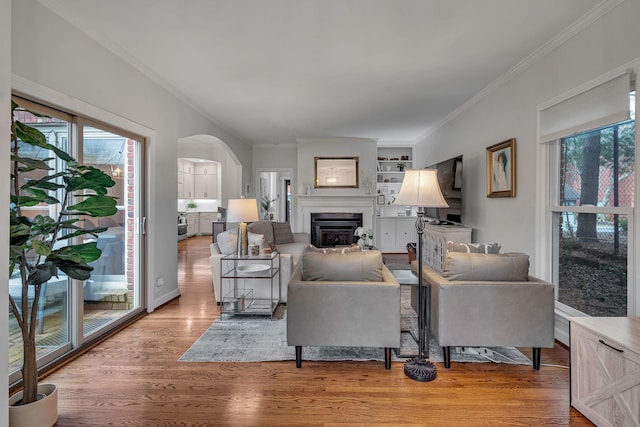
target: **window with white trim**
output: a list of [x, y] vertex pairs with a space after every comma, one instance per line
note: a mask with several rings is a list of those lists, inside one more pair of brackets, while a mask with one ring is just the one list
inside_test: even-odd
[[548, 275], [556, 286], [556, 306], [567, 315], [612, 316], [627, 316], [631, 311], [634, 285], [632, 271], [635, 188], [635, 93], [630, 72], [618, 76], [540, 111], [540, 134], [548, 159], [547, 206], [546, 236], [549, 235], [547, 253], [551, 255]]

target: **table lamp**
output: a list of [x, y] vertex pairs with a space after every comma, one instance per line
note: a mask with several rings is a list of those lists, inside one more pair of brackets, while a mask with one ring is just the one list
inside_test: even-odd
[[[436, 376], [436, 366], [428, 360], [429, 354], [430, 328], [430, 289], [425, 293], [423, 289], [422, 264], [422, 239], [425, 222], [424, 217], [424, 208], [444, 208], [449, 207], [441, 192], [436, 169], [410, 169], [405, 171], [404, 177], [401, 188], [394, 204], [418, 207], [416, 225], [418, 237], [416, 258], [418, 262], [418, 355], [404, 363], [404, 373], [413, 380], [425, 382], [434, 380]], [[425, 344], [427, 349], [425, 358]]]
[[253, 222], [259, 220], [258, 214], [257, 201], [256, 199], [231, 199], [228, 201], [227, 216], [227, 222], [238, 223], [237, 251], [237, 255], [248, 255], [248, 237], [247, 222]]

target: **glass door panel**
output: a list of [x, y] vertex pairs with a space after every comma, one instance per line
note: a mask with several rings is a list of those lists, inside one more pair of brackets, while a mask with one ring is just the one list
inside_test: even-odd
[[[42, 285], [37, 313], [36, 340], [38, 364], [44, 364], [71, 348], [70, 332], [69, 293], [69, 280], [63, 272], [59, 271], [59, 276]], [[37, 129], [43, 133], [48, 143], [66, 151], [68, 147], [71, 118], [61, 112], [31, 103], [23, 99], [13, 98], [20, 107], [14, 111], [14, 119]], [[9, 319], [9, 364], [10, 382], [20, 378], [19, 370], [22, 365], [22, 338], [17, 320], [10, 310]], [[14, 213], [18, 216], [26, 217], [32, 220], [38, 215], [56, 218], [59, 213], [56, 206], [41, 203], [34, 206], [24, 206], [16, 207]], [[51, 170], [36, 169], [20, 172], [18, 184], [22, 187], [28, 180], [37, 180], [56, 173], [65, 166], [60, 159], [47, 161]], [[39, 147], [35, 147], [19, 141], [19, 156], [29, 157], [41, 160], [57, 158], [51, 151]], [[21, 314], [22, 306], [22, 281], [20, 272], [16, 267], [9, 280], [9, 292]], [[30, 310], [35, 292], [31, 285], [27, 297]], [[34, 111], [49, 117], [37, 117], [29, 111]], [[65, 244], [66, 240], [61, 240], [56, 243], [56, 248]], [[52, 190], [51, 195], [57, 196]]]
[[94, 268], [90, 279], [83, 282], [83, 335], [85, 339], [90, 335], [141, 308], [140, 281], [139, 273], [140, 235], [136, 222], [140, 216], [140, 188], [138, 184], [140, 141], [93, 126], [83, 125], [82, 130], [82, 155], [84, 164], [94, 166], [109, 174], [115, 182], [108, 194], [117, 198], [118, 211], [110, 217], [96, 218], [87, 218], [97, 227], [106, 227], [107, 231], [97, 234], [97, 245], [102, 251], [102, 256], [91, 264]]

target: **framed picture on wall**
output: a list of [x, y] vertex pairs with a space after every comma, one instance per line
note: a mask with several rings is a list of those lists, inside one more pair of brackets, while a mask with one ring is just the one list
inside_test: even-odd
[[516, 193], [516, 164], [515, 137], [500, 143], [487, 147], [486, 152], [487, 174], [487, 197], [515, 197]]
[[385, 196], [381, 194], [377, 196], [377, 204], [380, 205], [384, 205], [385, 203]]

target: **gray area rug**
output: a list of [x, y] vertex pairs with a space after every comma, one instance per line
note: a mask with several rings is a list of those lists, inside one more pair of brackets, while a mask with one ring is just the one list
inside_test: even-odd
[[[295, 349], [286, 343], [286, 308], [281, 305], [276, 313], [275, 320], [271, 320], [267, 317], [225, 317], [216, 320], [179, 360], [186, 362], [255, 362], [295, 360]], [[384, 350], [380, 348], [348, 347], [303, 347], [303, 360], [312, 361], [335, 361], [339, 360], [360, 361], [384, 361]], [[402, 361], [417, 354], [417, 345], [415, 339], [417, 328], [417, 317], [410, 305], [410, 287], [403, 287], [402, 291], [401, 346], [399, 351], [391, 353], [394, 361]], [[455, 362], [490, 362], [531, 365], [531, 361], [515, 348], [501, 348], [474, 348], [469, 351], [483, 354], [469, 354], [452, 348], [451, 360]], [[443, 362], [442, 350], [435, 340], [431, 339], [429, 357], [432, 362]]]

